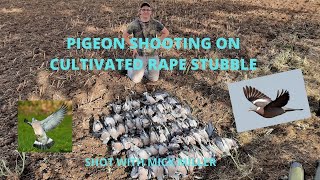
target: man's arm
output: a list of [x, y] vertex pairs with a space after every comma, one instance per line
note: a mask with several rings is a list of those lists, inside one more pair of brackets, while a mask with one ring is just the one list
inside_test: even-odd
[[130, 34], [125, 30], [123, 33], [122, 37], [123, 37], [126, 43], [130, 46], [132, 46], [131, 42], [130, 44], [130, 39], [129, 38]]
[[168, 37], [169, 33], [169, 32], [165, 26], [161, 31], [160, 41], [161, 39], [161, 42], [164, 38]]
[[[132, 46], [131, 42], [130, 44], [130, 39], [129, 38], [130, 34], [125, 30], [123, 32], [122, 38], [123, 37], [126, 43], [130, 46]], [[133, 57], [135, 57], [138, 53], [136, 49], [131, 50], [133, 51]]]

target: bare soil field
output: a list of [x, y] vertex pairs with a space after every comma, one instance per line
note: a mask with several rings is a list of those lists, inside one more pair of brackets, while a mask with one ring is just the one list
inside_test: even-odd
[[[160, 80], [153, 85], [145, 81], [135, 85], [121, 71], [50, 71], [49, 66], [50, 60], [55, 57], [64, 58], [71, 57], [122, 58], [131, 56], [130, 52], [120, 50], [104, 51], [66, 50], [66, 37], [120, 37], [126, 25], [136, 17], [140, 1], [111, 0], [107, 1], [97, 0], [43, 1], [29, 0], [1, 0], [0, 7], [0, 157], [8, 162], [7, 167], [14, 169], [17, 155], [14, 151], [17, 147], [17, 100], [73, 100], [73, 153], [26, 153], [25, 169], [19, 178], [24, 179], [129, 179], [127, 169], [115, 167], [108, 168], [94, 167], [85, 167], [85, 158], [109, 156], [109, 152], [99, 139], [93, 137], [89, 132], [89, 118], [107, 111], [106, 104], [129, 94], [133, 91], [138, 93], [164, 90], [185, 101], [193, 108], [193, 115], [206, 122], [212, 121], [222, 136], [236, 138], [240, 145], [238, 156], [234, 157], [239, 166], [229, 157], [218, 162], [216, 167], [206, 168], [196, 172], [195, 175], [208, 179], [230, 180], [235, 179], [286, 179], [290, 162], [296, 160], [304, 165], [306, 179], [312, 179], [315, 172], [315, 161], [320, 158], [320, 118], [315, 116], [320, 95], [320, 0], [267, 0], [219, 0], [215, 1], [197, 0], [175, 0], [149, 1], [155, 7], [154, 18], [162, 22], [170, 32], [170, 37], [209, 37], [213, 39], [220, 37], [241, 37], [241, 50], [200, 51], [185, 51], [169, 50], [161, 51], [161, 57], [165, 58], [222, 57], [231, 58], [242, 57], [246, 59], [256, 57], [258, 61], [258, 71], [161, 71]], [[241, 133], [237, 133], [227, 86], [228, 83], [290, 70], [293, 69], [302, 69], [311, 110], [312, 118]]]

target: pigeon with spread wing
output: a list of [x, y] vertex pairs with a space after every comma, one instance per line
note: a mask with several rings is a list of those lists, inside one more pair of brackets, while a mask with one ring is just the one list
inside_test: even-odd
[[273, 100], [255, 88], [250, 86], [247, 86], [243, 88], [244, 94], [247, 99], [257, 107], [253, 108], [250, 108], [249, 111], [253, 111], [262, 116], [266, 118], [272, 118], [280, 115], [285, 113], [289, 111], [293, 111], [302, 110], [304, 109], [295, 109], [284, 107], [288, 103], [289, 99], [289, 92], [286, 90], [282, 90], [277, 92], [277, 96], [275, 100]]
[[54, 144], [54, 141], [46, 135], [46, 131], [47, 132], [53, 129], [61, 123], [64, 118], [64, 117], [67, 112], [67, 107], [64, 103], [60, 108], [60, 109], [53, 113], [45, 119], [41, 121], [39, 121], [34, 118], [32, 118], [32, 122], [31, 123], [26, 119], [23, 121], [28, 124], [32, 127], [37, 138], [34, 143], [33, 146], [39, 149], [47, 149], [51, 148]]

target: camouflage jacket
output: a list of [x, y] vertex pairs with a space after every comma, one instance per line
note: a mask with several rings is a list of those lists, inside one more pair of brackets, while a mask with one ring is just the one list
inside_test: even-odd
[[[157, 37], [157, 33], [159, 33], [163, 30], [164, 26], [163, 24], [156, 20], [152, 18], [147, 22], [143, 22], [138, 19], [140, 18], [138, 18], [136, 19], [128, 25], [127, 30], [128, 33], [131, 34], [133, 33], [133, 36], [136, 38], [141, 38], [143, 39], [148, 38], [149, 40]], [[157, 51], [153, 49], [149, 48], [150, 49], [138, 49], [138, 52], [139, 56], [152, 56], [157, 55]]]

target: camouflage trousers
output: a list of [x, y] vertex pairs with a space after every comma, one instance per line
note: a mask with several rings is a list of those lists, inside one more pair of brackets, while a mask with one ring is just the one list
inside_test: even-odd
[[159, 78], [160, 70], [148, 70], [148, 60], [151, 59], [155, 59], [156, 61], [156, 67], [160, 66], [159, 65], [159, 56], [138, 56], [135, 58], [140, 59], [141, 59], [143, 63], [143, 67], [141, 69], [137, 70], [128, 70], [128, 74], [127, 74], [130, 79], [135, 83], [137, 83], [141, 82], [141, 81], [144, 75], [145, 77], [151, 81], [157, 81]]

